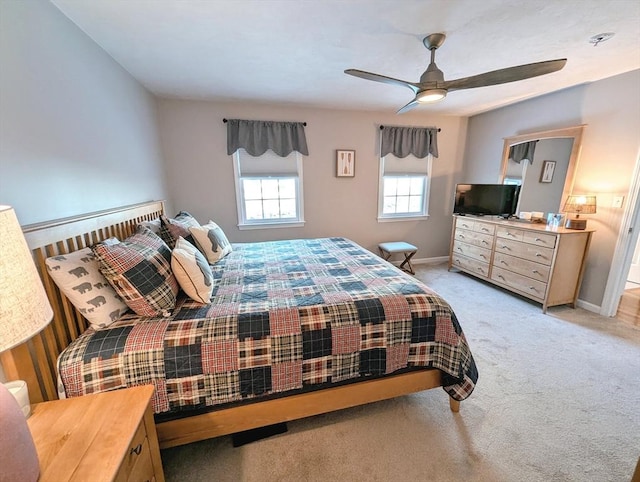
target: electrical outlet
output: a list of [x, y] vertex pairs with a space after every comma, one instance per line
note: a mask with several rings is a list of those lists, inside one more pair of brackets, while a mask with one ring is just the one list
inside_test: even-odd
[[612, 207], [615, 208], [621, 208], [623, 204], [624, 198], [624, 196], [614, 196], [613, 198]]

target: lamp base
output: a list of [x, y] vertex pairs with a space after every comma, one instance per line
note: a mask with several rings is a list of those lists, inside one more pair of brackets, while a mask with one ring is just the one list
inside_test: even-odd
[[4, 385], [0, 382], [0, 465], [2, 472], [0, 479], [5, 480], [37, 481], [39, 474], [39, 462], [35, 446], [24, 415], [14, 397]]
[[566, 223], [565, 227], [569, 229], [578, 230], [586, 230], [587, 220], [585, 219], [573, 218], [569, 218]]

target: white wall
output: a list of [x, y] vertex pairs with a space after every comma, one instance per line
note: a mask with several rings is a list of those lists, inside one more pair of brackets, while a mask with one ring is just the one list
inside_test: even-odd
[[6, 1], [2, 0], [0, 7], [0, 203], [14, 206], [21, 225], [165, 197], [164, 176], [155, 120], [155, 102], [152, 96], [109, 56], [48, 1]]
[[[453, 189], [460, 172], [466, 132], [466, 120], [458, 117], [430, 116], [424, 112], [400, 116], [390, 113], [358, 112], [289, 107], [283, 106], [162, 99], [158, 101], [160, 132], [166, 163], [172, 209], [190, 211], [201, 223], [211, 219], [220, 224], [232, 242], [332, 236], [345, 236], [374, 251], [379, 241], [406, 240], [419, 248], [416, 258], [447, 256], [451, 232]], [[305, 226], [300, 228], [282, 228], [258, 230], [238, 230], [232, 159], [226, 152], [226, 126], [222, 118], [296, 121], [307, 122], [306, 133], [310, 155], [303, 158]], [[433, 126], [443, 128], [438, 136], [439, 158], [434, 159], [430, 201], [430, 216], [427, 220], [383, 223], [377, 223], [377, 198], [379, 159], [379, 124], [397, 125]], [[352, 149], [356, 151], [355, 178], [335, 178], [335, 149]]]
[[499, 175], [503, 142], [504, 137], [552, 129], [586, 124], [574, 186], [574, 193], [593, 193], [597, 195], [598, 214], [588, 216], [588, 226], [596, 229], [590, 249], [580, 299], [597, 307], [601, 304], [621, 224], [623, 209], [611, 208], [613, 196], [628, 194], [631, 178], [640, 150], [640, 69], [610, 78], [540, 97], [469, 118], [464, 177], [468, 182], [495, 182]]

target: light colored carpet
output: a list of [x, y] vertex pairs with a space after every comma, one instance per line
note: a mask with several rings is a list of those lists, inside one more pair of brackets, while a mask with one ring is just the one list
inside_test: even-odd
[[629, 482], [640, 453], [640, 330], [617, 320], [566, 307], [551, 308], [545, 316], [540, 306], [457, 272], [449, 273], [444, 265], [418, 267], [417, 276], [451, 303], [462, 325], [478, 365], [480, 379], [473, 395], [461, 404], [460, 414], [450, 412], [446, 393], [440, 388], [399, 398], [288, 423], [290, 432], [234, 449], [228, 436], [162, 451], [162, 459], [168, 481], [620, 481]]

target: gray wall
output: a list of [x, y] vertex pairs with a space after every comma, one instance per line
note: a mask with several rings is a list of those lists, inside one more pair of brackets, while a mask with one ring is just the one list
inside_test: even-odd
[[[334, 236], [345, 236], [374, 251], [381, 241], [404, 240], [419, 247], [417, 258], [447, 256], [451, 232], [453, 188], [461, 169], [467, 120], [458, 117], [430, 116], [424, 111], [401, 116], [389, 113], [338, 111], [267, 105], [176, 100], [163, 99], [158, 101], [159, 124], [173, 210], [189, 210], [201, 223], [212, 219], [221, 225], [232, 242], [242, 242], [277, 239]], [[303, 158], [305, 226], [300, 228], [279, 228], [255, 230], [238, 230], [232, 159], [226, 152], [226, 126], [222, 118], [240, 118], [262, 120], [307, 121], [306, 134], [310, 155]], [[426, 220], [379, 223], [376, 218], [379, 160], [379, 124], [398, 125], [435, 126], [443, 128], [438, 137], [439, 156], [433, 163], [429, 216]], [[356, 151], [355, 178], [335, 178], [335, 149], [352, 149]]]
[[0, 3], [0, 195], [0, 204], [13, 205], [21, 223], [26, 224], [153, 199], [163, 199], [166, 195], [163, 170], [155, 119], [155, 102], [152, 96], [109, 56], [48, 1], [5, 1]]
[[623, 209], [612, 207], [613, 197], [619, 195], [627, 196], [640, 149], [640, 69], [631, 72], [533, 99], [469, 118], [464, 177], [468, 182], [496, 182], [500, 172], [503, 137], [585, 124], [581, 155], [578, 163], [573, 193], [593, 193], [597, 195], [598, 213], [588, 216], [588, 226], [596, 229], [589, 253], [580, 299], [597, 307], [601, 305], [622, 220]]

